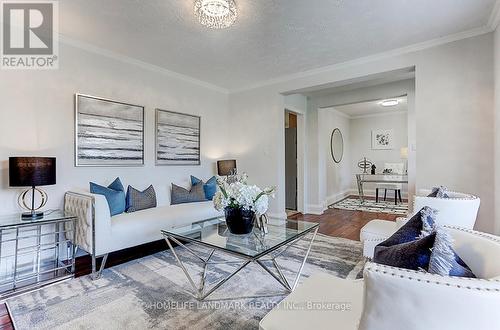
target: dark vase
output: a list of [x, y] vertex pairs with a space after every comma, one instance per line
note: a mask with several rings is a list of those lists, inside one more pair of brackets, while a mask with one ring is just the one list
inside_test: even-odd
[[234, 234], [247, 234], [251, 232], [253, 228], [254, 224], [254, 220], [255, 214], [253, 211], [249, 210], [242, 210], [244, 209], [226, 207], [225, 212], [226, 224], [230, 232]]

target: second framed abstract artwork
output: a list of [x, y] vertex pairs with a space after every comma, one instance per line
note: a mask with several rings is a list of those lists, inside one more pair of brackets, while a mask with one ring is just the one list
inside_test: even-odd
[[155, 127], [156, 143], [156, 165], [201, 165], [200, 150], [200, 138], [201, 118], [197, 116], [158, 109], [156, 109], [156, 123]]

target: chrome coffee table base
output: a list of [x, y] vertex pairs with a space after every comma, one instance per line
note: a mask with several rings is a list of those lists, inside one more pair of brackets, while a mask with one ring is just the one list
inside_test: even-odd
[[[285, 276], [276, 259], [298, 242], [304, 239], [311, 232], [307, 232], [300, 236], [290, 241], [282, 244], [257, 255], [252, 257], [220, 248], [215, 248], [194, 240], [190, 240], [190, 243], [196, 244], [204, 247], [208, 247], [210, 251], [206, 260], [175, 237], [164, 233], [165, 239], [171, 251], [195, 292], [193, 296], [199, 300], [205, 299], [249, 264], [254, 263], [259, 265], [279, 283], [284, 287], [287, 293], [292, 292], [296, 287], [298, 283], [303, 269], [306, 262], [319, 227], [316, 227], [312, 232], [312, 237], [309, 242], [307, 249], [293, 282], [290, 282]], [[183, 248], [191, 254], [203, 264], [203, 268], [199, 285], [197, 285], [192, 277], [189, 273], [178, 254], [175, 250], [172, 243], [174, 243]], [[208, 265], [216, 265], [218, 264], [241, 264], [232, 273], [208, 288], [206, 279], [207, 269]], [[221, 262], [211, 261], [213, 256], [216, 251], [220, 251], [224, 254], [229, 254], [241, 260], [238, 261], [229, 261]], [[271, 262], [272, 268], [266, 266], [265, 262]]]

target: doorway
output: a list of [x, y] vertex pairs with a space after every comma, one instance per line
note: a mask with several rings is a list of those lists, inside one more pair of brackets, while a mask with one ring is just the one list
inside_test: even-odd
[[287, 214], [297, 212], [298, 208], [297, 201], [298, 180], [297, 157], [298, 159], [297, 144], [298, 133], [297, 130], [297, 114], [285, 110], [285, 194], [286, 196], [285, 203]]

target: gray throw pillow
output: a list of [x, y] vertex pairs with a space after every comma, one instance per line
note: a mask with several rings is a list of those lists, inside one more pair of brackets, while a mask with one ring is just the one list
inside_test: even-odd
[[172, 184], [171, 201], [171, 205], [186, 203], [201, 202], [206, 200], [205, 192], [203, 186], [203, 182], [197, 183], [199, 184], [192, 185], [191, 190], [188, 190], [182, 187]]
[[126, 212], [129, 213], [151, 208], [155, 208], [157, 205], [156, 194], [154, 189], [151, 184], [147, 189], [142, 192], [130, 186], [128, 187], [127, 192], [126, 200], [127, 208]]

